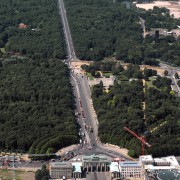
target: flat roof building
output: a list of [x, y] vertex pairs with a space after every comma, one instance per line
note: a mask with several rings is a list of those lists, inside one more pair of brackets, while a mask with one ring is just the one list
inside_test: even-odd
[[[177, 174], [176, 170], [180, 169], [179, 163], [175, 157], [176, 156], [171, 156], [159, 158], [152, 158], [152, 156], [150, 155], [146, 156], [140, 156], [139, 160], [143, 167], [145, 175], [150, 177], [155, 176], [153, 177], [157, 176], [158, 180], [159, 179], [167, 180], [163, 178], [167, 175], [167, 177], [173, 177], [173, 174]], [[172, 180], [170, 179], [176, 180], [172, 178], [167, 179], [170, 180]], [[178, 180], [180, 179], [175, 178]], [[178, 176], [176, 177], [180, 177], [180, 176]], [[171, 173], [172, 172], [174, 173]]]
[[176, 156], [171, 156], [159, 158], [155, 158], [153, 159], [151, 155], [146, 155], [148, 156], [144, 155], [146, 156], [140, 156], [139, 160], [140, 162], [144, 167], [144, 169], [148, 169], [152, 171], [153, 170], [157, 170], [155, 171], [160, 170], [175, 169], [179, 168], [179, 164], [176, 158], [174, 157]]
[[148, 164], [146, 165], [150, 164], [153, 164], [154, 163], [154, 159], [153, 159], [152, 155], [143, 155], [145, 156], [140, 156], [139, 159], [140, 163], [144, 165]]
[[68, 179], [72, 178], [72, 174], [73, 168], [71, 163], [69, 162], [51, 162], [49, 167], [50, 169], [50, 175], [51, 179], [62, 179], [64, 176], [67, 180]]
[[123, 178], [132, 178], [130, 177], [136, 178], [140, 178], [141, 176], [141, 166], [139, 162], [133, 161], [125, 161], [123, 162], [119, 162], [119, 167], [122, 179]]

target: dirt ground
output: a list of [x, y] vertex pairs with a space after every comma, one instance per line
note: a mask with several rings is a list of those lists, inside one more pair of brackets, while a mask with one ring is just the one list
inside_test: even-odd
[[72, 62], [71, 63], [71, 67], [74, 68], [78, 69], [81, 68], [81, 65], [90, 65], [91, 62], [89, 61], [81, 61], [75, 62], [76, 61]]
[[21, 174], [20, 173], [20, 178], [22, 178], [22, 180], [35, 180], [35, 174], [32, 172], [25, 172]]
[[180, 18], [180, 1], [155, 1], [152, 3], [146, 3], [140, 4], [136, 4], [137, 7], [142, 8], [147, 10], [149, 9], [153, 9], [154, 6], [160, 7], [164, 7], [170, 10], [170, 14], [173, 15], [174, 15], [175, 18]]
[[158, 75], [163, 76], [164, 76], [164, 71], [166, 70], [159, 67], [157, 67], [146, 65], [140, 65], [140, 69], [143, 70], [146, 68], [147, 69], [149, 69], [156, 70]]
[[[140, 69], [143, 71], [145, 68], [150, 69], [157, 70], [157, 74], [161, 76], [164, 76], [164, 70], [166, 69], [163, 69], [160, 67], [151, 66], [147, 65], [140, 65]], [[126, 70], [129, 64], [130, 63], [124, 63], [120, 64], [122, 65], [125, 70]]]

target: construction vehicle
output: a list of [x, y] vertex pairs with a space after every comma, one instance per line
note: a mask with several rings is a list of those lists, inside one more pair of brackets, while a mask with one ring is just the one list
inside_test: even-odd
[[146, 141], [144, 136], [139, 136], [134, 132], [129, 129], [130, 128], [124, 127], [124, 130], [128, 131], [130, 133], [135, 136], [135, 137], [141, 141], [142, 147], [142, 155], [144, 155], [144, 147], [146, 144], [147, 147], [151, 147], [151, 145]]

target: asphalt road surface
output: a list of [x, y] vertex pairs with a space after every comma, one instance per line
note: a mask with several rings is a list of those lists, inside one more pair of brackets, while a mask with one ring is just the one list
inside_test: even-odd
[[161, 68], [162, 68], [168, 71], [168, 76], [166, 76], [172, 80], [172, 84], [173, 90], [175, 90], [177, 92], [177, 96], [179, 96], [180, 98], [180, 88], [177, 84], [177, 81], [174, 76], [175, 74], [179, 69], [172, 66], [168, 65], [164, 63], [160, 63]]
[[75, 60], [77, 59], [75, 53], [72, 39], [70, 31], [68, 22], [66, 14], [66, 11], [64, 7], [64, 3], [63, 0], [58, 0], [59, 4], [59, 14], [60, 14], [63, 26], [63, 30], [65, 35], [65, 38], [67, 46], [67, 51], [68, 57], [67, 59], [68, 63], [71, 59]]
[[[74, 151], [74, 153], [79, 154], [84, 154], [88, 155], [93, 154], [104, 154], [113, 158], [114, 157], [122, 157], [126, 159], [123, 155], [115, 151], [110, 150], [106, 147], [104, 147], [100, 141], [98, 139], [98, 127], [97, 122], [94, 116], [91, 104], [90, 102], [91, 98], [91, 93], [90, 88], [88, 84], [87, 77], [82, 75], [83, 74], [77, 74], [71, 73], [72, 83], [74, 87], [74, 93], [76, 98], [76, 102], [77, 112], [79, 113], [78, 117], [81, 128], [81, 131], [83, 131], [85, 135], [84, 142], [81, 147]], [[92, 127], [93, 131], [94, 132], [90, 132], [89, 128], [85, 128], [85, 126]]]
[[[95, 119], [91, 105], [91, 93], [86, 76], [84, 76], [81, 74], [74, 74], [73, 69], [72, 70], [71, 77], [71, 81], [74, 86], [74, 93], [76, 97], [76, 106], [78, 114], [78, 121], [81, 127], [81, 133], [85, 134], [85, 137], [82, 138], [83, 142], [81, 146], [75, 150], [76, 155], [77, 154], [91, 154], [98, 153], [102, 154], [103, 153], [112, 157], [123, 157], [121, 154], [113, 151], [109, 151], [108, 147], [104, 147], [98, 139], [98, 131], [97, 120]], [[70, 31], [67, 18], [63, 0], [59, 0], [59, 12], [61, 16], [67, 46], [67, 50], [68, 56], [67, 61], [66, 61], [69, 66], [69, 68], [71, 68], [70, 63], [72, 61], [77, 60]], [[90, 128], [94, 129], [91, 133]]]

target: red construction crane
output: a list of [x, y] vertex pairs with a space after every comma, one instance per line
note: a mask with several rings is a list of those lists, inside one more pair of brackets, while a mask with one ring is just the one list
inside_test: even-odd
[[145, 145], [149, 147], [151, 147], [151, 145], [147, 142], [146, 141], [144, 136], [139, 137], [141, 136], [139, 136], [128, 128], [126, 127], [123, 128], [133, 135], [142, 142], [142, 155], [144, 155], [144, 147]]

